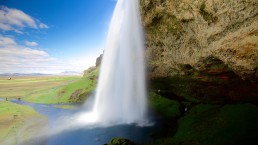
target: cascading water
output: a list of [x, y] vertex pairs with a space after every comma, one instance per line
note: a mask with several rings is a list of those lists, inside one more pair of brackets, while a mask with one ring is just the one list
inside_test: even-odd
[[146, 120], [146, 94], [144, 60], [144, 45], [143, 32], [140, 19], [139, 8], [139, 0], [118, 0], [111, 22], [109, 30], [102, 63], [96, 93], [94, 106], [92, 111], [83, 115], [80, 119], [89, 122], [100, 122], [108, 124], [131, 123], [144, 124]]
[[[130, 127], [128, 132], [123, 133], [124, 130], [129, 128], [124, 126], [121, 128], [109, 128], [109, 133], [105, 129], [87, 130], [81, 129], [81, 126], [88, 127], [111, 126], [119, 124], [136, 124], [142, 126], [150, 125], [147, 117], [146, 94], [144, 60], [144, 42], [143, 31], [141, 25], [139, 10], [139, 0], [118, 0], [111, 22], [108, 34], [107, 41], [101, 67], [93, 108], [89, 111], [81, 112], [77, 114], [60, 118], [55, 118], [58, 113], [63, 113], [63, 111], [55, 111], [56, 107], [53, 112], [46, 109], [41, 109], [41, 107], [36, 107], [34, 109], [45, 110], [48, 115], [51, 119], [52, 125], [42, 131], [42, 133], [35, 136], [35, 139], [29, 140], [21, 144], [39, 144], [46, 143], [47, 145], [66, 144], [103, 144], [108, 141], [106, 139], [115, 136], [123, 136], [142, 141], [148, 138], [150, 132]], [[102, 140], [100, 140], [100, 135], [107, 136]], [[58, 120], [52, 121], [53, 117]]]

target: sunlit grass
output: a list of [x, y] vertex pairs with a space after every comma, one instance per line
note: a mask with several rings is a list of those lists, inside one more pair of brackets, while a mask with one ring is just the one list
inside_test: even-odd
[[[0, 103], [0, 144], [11, 145], [15, 145], [19, 142], [18, 141], [19, 138], [21, 142], [22, 141], [26, 139], [35, 133], [36, 133], [40, 126], [37, 127], [33, 125], [35, 127], [31, 128], [31, 124], [35, 124], [39, 122], [47, 122], [45, 117], [39, 115], [33, 108], [26, 106], [20, 105], [7, 101], [3, 101], [1, 102]], [[32, 122], [27, 120], [29, 120], [34, 119], [32, 118], [36, 118], [37, 119]], [[28, 127], [30, 128], [30, 132], [27, 132]]]
[[3, 98], [22, 98], [27, 97], [27, 96], [36, 92], [41, 92], [44, 90], [50, 90], [56, 87], [65, 85], [70, 83], [74, 81], [79, 79], [79, 77], [71, 77], [65, 76], [67, 77], [59, 76], [42, 76], [38, 77], [13, 77], [12, 80], [7, 80], [7, 78], [1, 77], [0, 80], [0, 97]]
[[[36, 90], [32, 91], [23, 99], [30, 102], [49, 104], [56, 103], [62, 103], [81, 102], [85, 100], [92, 92], [95, 89], [99, 70], [99, 68], [97, 68], [91, 72], [87, 73], [84, 77], [76, 78], [64, 78], [64, 80], [61, 79], [63, 78], [49, 78], [50, 82], [52, 83], [65, 80], [69, 82], [67, 83], [68, 82], [53, 87], [43, 88]], [[76, 93], [75, 97], [73, 97], [74, 92], [75, 93]]]
[[69, 84], [63, 85], [64, 86], [59, 86], [52, 88], [43, 89], [35, 91], [30, 94], [26, 97], [24, 98], [26, 101], [38, 103], [43, 103], [47, 104], [54, 103], [67, 103], [71, 102], [69, 101], [71, 94], [77, 90], [91, 91], [94, 89], [93, 87], [95, 84], [90, 80], [86, 78], [81, 78]]

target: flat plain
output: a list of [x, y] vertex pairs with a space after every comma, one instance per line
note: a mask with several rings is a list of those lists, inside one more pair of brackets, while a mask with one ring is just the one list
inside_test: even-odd
[[15, 99], [19, 98], [22, 99], [30, 96], [35, 95], [38, 93], [46, 91], [50, 91], [56, 88], [64, 86], [75, 81], [79, 79], [81, 77], [75, 76], [27, 76], [23, 77], [12, 77], [10, 81], [7, 77], [0, 77], [0, 98], [6, 99], [17, 98]]

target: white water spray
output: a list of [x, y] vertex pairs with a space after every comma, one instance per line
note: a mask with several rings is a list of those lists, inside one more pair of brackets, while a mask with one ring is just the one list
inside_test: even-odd
[[[100, 74], [96, 92], [96, 97], [92, 111], [77, 114], [74, 116], [70, 116], [57, 121], [58, 125], [53, 128], [51, 125], [51, 133], [49, 128], [34, 136], [35, 138], [31, 141], [36, 143], [43, 141], [50, 136], [52, 136], [70, 129], [76, 129], [81, 127], [81, 125], [86, 125], [90, 128], [102, 125], [108, 126], [117, 124], [134, 123], [143, 126], [150, 125], [147, 118], [146, 94], [144, 60], [144, 44], [143, 33], [141, 25], [138, 0], [118, 0], [112, 19], [109, 30], [104, 54], [101, 66]], [[25, 144], [31, 143], [30, 140], [26, 140]]]
[[146, 121], [146, 94], [144, 60], [144, 46], [143, 31], [142, 29], [139, 11], [139, 0], [118, 0], [111, 22], [108, 34], [106, 45], [102, 62], [100, 74], [96, 92], [96, 98], [92, 112], [86, 113], [80, 117], [80, 121], [91, 122], [99, 122], [107, 124], [134, 123], [143, 125]]

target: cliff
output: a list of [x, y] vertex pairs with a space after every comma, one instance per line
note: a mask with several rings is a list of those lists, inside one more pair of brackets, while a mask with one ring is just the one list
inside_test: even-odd
[[243, 79], [248, 79], [253, 81], [257, 81], [258, 75], [258, 14], [258, 0], [141, 0], [141, 10], [143, 22], [146, 33], [147, 47], [146, 54], [149, 61], [149, 70], [151, 78], [164, 77], [170, 77], [176, 75], [185, 75], [195, 72], [205, 72], [213, 74], [217, 74], [231, 71]]
[[[145, 30], [146, 44], [146, 56], [148, 64], [149, 93], [148, 98], [150, 107], [158, 116], [162, 118], [158, 131], [152, 134], [152, 141], [150, 145], [243, 145], [249, 144], [252, 145], [257, 144], [258, 140], [257, 136], [258, 126], [256, 125], [258, 120], [258, 82], [258, 0], [140, 0], [142, 19]], [[108, 145], [119, 145], [125, 143], [125, 139], [112, 139]]]

